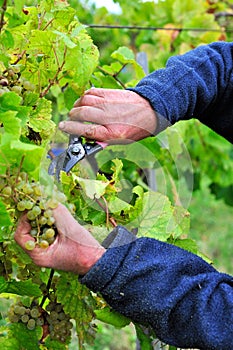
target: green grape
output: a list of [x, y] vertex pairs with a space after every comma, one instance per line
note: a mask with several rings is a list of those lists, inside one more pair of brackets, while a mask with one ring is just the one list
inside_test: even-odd
[[57, 207], [59, 203], [57, 200], [52, 198], [53, 199], [49, 199], [47, 202], [47, 207], [53, 209], [57, 208]]
[[39, 224], [43, 226], [47, 224], [47, 218], [45, 216], [41, 216], [39, 219]]
[[38, 230], [36, 229], [31, 229], [30, 234], [32, 237], [36, 237], [38, 233]]
[[27, 327], [29, 330], [33, 330], [34, 329], [36, 325], [36, 321], [33, 319], [29, 319], [29, 321], [27, 323]]
[[36, 308], [32, 308], [30, 311], [30, 313], [31, 317], [36, 318], [38, 318], [40, 315], [40, 313], [38, 309]]
[[32, 207], [34, 208], [31, 209], [32, 212], [35, 216], [36, 217], [40, 215], [41, 214], [41, 210], [39, 206], [36, 205]]
[[45, 233], [44, 231], [43, 235], [46, 239], [50, 238], [49, 239], [54, 237], [55, 233], [55, 230], [52, 228], [48, 228], [50, 229], [45, 229]]
[[12, 91], [20, 95], [22, 92], [22, 88], [23, 87], [16, 85], [12, 87], [11, 86], [11, 91]]
[[2, 194], [6, 196], [11, 196], [12, 192], [12, 190], [10, 186], [7, 186], [2, 189]]
[[40, 248], [44, 249], [48, 248], [49, 244], [47, 240], [41, 240], [39, 243]]
[[25, 90], [34, 91], [35, 89], [35, 85], [30, 82], [26, 80], [24, 80], [23, 83], [23, 87]]
[[26, 314], [25, 314], [20, 317], [22, 318], [20, 318], [23, 323], [28, 323], [29, 319], [29, 316]]
[[47, 209], [46, 208], [46, 204], [45, 201], [40, 199], [39, 207], [43, 210]]
[[26, 308], [24, 306], [20, 306], [19, 314], [22, 315], [24, 315], [26, 311]]
[[49, 217], [47, 220], [47, 225], [51, 226], [55, 224], [55, 218], [53, 217]]
[[57, 312], [53, 310], [53, 311], [50, 312], [50, 316], [51, 320], [57, 320], [58, 318], [58, 313]]
[[62, 310], [63, 309], [61, 304], [56, 304], [55, 309], [56, 312], [60, 313]]
[[36, 244], [35, 241], [29, 240], [25, 243], [25, 249], [28, 250], [29, 250], [29, 251], [34, 249]]
[[25, 201], [25, 208], [28, 210], [32, 209], [32, 208], [34, 204], [33, 202], [29, 200], [25, 200], [24, 203]]
[[40, 186], [37, 185], [33, 187], [33, 192], [37, 197], [38, 195], [38, 197], [42, 195], [42, 191]]
[[19, 321], [19, 316], [15, 314], [9, 314], [8, 317], [11, 323], [18, 323]]
[[14, 308], [14, 313], [20, 315], [22, 315], [21, 310], [21, 306], [19, 305], [15, 305]]
[[29, 183], [25, 183], [23, 187], [22, 186], [22, 191], [26, 194], [32, 194], [33, 193], [33, 189], [31, 185]]
[[38, 228], [38, 225], [36, 220], [32, 220], [34, 221], [30, 221], [30, 224], [32, 228]]
[[55, 237], [51, 237], [53, 238], [48, 238], [46, 239], [50, 246], [55, 240]]
[[34, 212], [31, 210], [27, 212], [27, 217], [30, 221], [35, 220], [36, 216]]
[[51, 209], [47, 209], [44, 213], [44, 215], [47, 219], [48, 218], [52, 217], [53, 213]]
[[25, 201], [20, 201], [19, 203], [18, 201], [17, 208], [18, 210], [23, 212], [24, 210], [25, 212], [26, 206], [25, 205]]
[[39, 326], [43, 326], [44, 324], [44, 320], [41, 316], [40, 318], [36, 319], [36, 325]]
[[66, 316], [64, 312], [60, 312], [58, 316], [58, 319], [62, 321], [63, 320], [65, 320]]

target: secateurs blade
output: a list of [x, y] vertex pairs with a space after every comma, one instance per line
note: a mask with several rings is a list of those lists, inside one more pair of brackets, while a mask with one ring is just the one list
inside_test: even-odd
[[59, 182], [60, 176], [60, 171], [64, 171], [67, 173], [80, 161], [86, 156], [90, 156], [103, 149], [104, 148], [104, 144], [99, 143], [95, 141], [83, 143], [82, 138], [76, 135], [70, 135], [69, 140], [68, 148], [59, 155], [54, 157], [51, 162], [49, 166], [48, 171], [49, 175], [55, 175], [55, 176]]

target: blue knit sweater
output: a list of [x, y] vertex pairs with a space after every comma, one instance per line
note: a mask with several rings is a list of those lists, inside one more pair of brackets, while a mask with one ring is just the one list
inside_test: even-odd
[[[134, 240], [124, 228], [119, 227], [117, 237], [103, 256], [81, 280], [85, 284], [94, 291], [101, 292], [106, 301], [116, 310], [129, 317], [136, 322], [153, 327], [157, 336], [166, 343], [183, 348], [196, 348], [204, 350], [233, 350], [233, 277], [219, 272], [200, 258], [193, 254], [172, 245], [148, 238], [141, 238]], [[157, 113], [159, 123], [157, 132], [180, 120], [196, 118], [233, 143], [233, 43], [226, 43], [221, 42], [208, 45], [203, 45], [184, 55], [170, 58], [165, 69], [158, 70], [143, 79], [133, 90], [147, 99], [151, 104]]]

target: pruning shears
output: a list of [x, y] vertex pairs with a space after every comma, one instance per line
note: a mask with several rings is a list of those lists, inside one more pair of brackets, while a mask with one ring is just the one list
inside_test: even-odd
[[83, 142], [83, 139], [76, 135], [70, 135], [69, 139], [69, 143], [67, 149], [57, 156], [50, 157], [52, 159], [50, 164], [48, 170], [49, 175], [54, 175], [59, 182], [60, 176], [60, 172], [63, 171], [67, 173], [79, 162], [86, 156], [91, 156], [103, 149], [106, 145], [105, 143], [97, 142], [98, 141]]

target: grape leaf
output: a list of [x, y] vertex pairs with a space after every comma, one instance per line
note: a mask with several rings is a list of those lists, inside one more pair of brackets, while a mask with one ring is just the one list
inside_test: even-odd
[[127, 47], [119, 47], [118, 49], [111, 54], [111, 57], [119, 61], [124, 64], [132, 64], [134, 68], [137, 78], [140, 79], [144, 77], [145, 75], [143, 68], [136, 62], [133, 51]]
[[16, 166], [20, 164], [22, 157], [24, 157], [22, 168], [29, 172], [33, 171], [39, 168], [41, 163], [42, 158], [45, 154], [45, 149], [42, 147], [37, 146], [32, 144], [23, 143], [23, 142], [17, 140], [13, 140], [10, 144], [11, 145], [3, 145], [2, 148], [3, 153], [8, 160], [9, 161]]
[[49, 350], [63, 350], [68, 349], [68, 346], [64, 344], [63, 344], [60, 342], [55, 340], [51, 340], [51, 338], [50, 337], [46, 337], [44, 345], [46, 346], [46, 350], [48, 349]]
[[134, 228], [138, 228], [138, 236], [145, 236], [155, 238], [164, 241], [166, 241], [169, 237], [176, 230], [180, 228], [175, 221], [173, 215], [173, 208], [168, 198], [160, 193], [151, 191], [144, 194], [143, 198], [142, 209], [138, 215], [129, 225], [130, 229]]
[[14, 45], [14, 40], [12, 35], [10, 31], [6, 30], [0, 35], [0, 40], [2, 45], [6, 48], [4, 49], [9, 49], [13, 47]]
[[13, 137], [17, 139], [19, 138], [21, 133], [20, 121], [17, 117], [16, 119], [17, 111], [12, 111], [10, 110], [3, 113], [0, 113], [0, 122], [4, 123], [3, 124], [5, 133], [8, 133], [12, 135], [12, 139]]
[[56, 30], [52, 32], [56, 34], [60, 37], [60, 38], [63, 42], [64, 40], [64, 42], [67, 47], [72, 49], [72, 48], [76, 47], [76, 45], [69, 37], [69, 36], [64, 33], [63, 33], [59, 31]]
[[11, 281], [7, 281], [2, 277], [0, 277], [0, 293], [8, 293], [20, 295], [25, 295], [29, 296], [38, 297], [42, 294], [41, 293], [39, 286], [35, 284], [33, 284], [31, 280], [23, 281], [17, 281], [13, 280]]
[[18, 343], [17, 339], [14, 338], [14, 336], [9, 335], [9, 337], [5, 336], [1, 336], [0, 339], [0, 348], [6, 350], [22, 350], [22, 348], [20, 348], [20, 344]]
[[104, 195], [106, 187], [109, 185], [109, 182], [105, 182], [98, 180], [94, 180], [81, 178], [73, 174], [73, 178], [82, 188], [88, 197], [92, 199], [97, 198], [99, 198]]
[[85, 342], [92, 341], [92, 337], [91, 332], [89, 332], [94, 315], [93, 311], [96, 306], [96, 303], [90, 292], [87, 287], [78, 282], [78, 278], [74, 278], [74, 275], [70, 273], [61, 273], [61, 276], [57, 285], [57, 294], [58, 302], [62, 303], [65, 312], [71, 316], [76, 322], [76, 327], [77, 335], [81, 344]]
[[38, 327], [34, 330], [28, 330], [24, 324], [20, 323], [15, 323], [10, 325], [9, 331], [7, 337], [0, 337], [0, 348], [6, 350], [40, 350], [39, 343], [40, 338], [41, 340], [42, 334], [42, 327]]
[[[6, 209], [5, 205], [3, 204], [1, 200], [0, 201], [0, 221], [1, 227], [5, 226], [9, 226], [11, 224], [11, 220], [8, 212]], [[0, 242], [1, 240], [1, 232], [0, 234]]]

